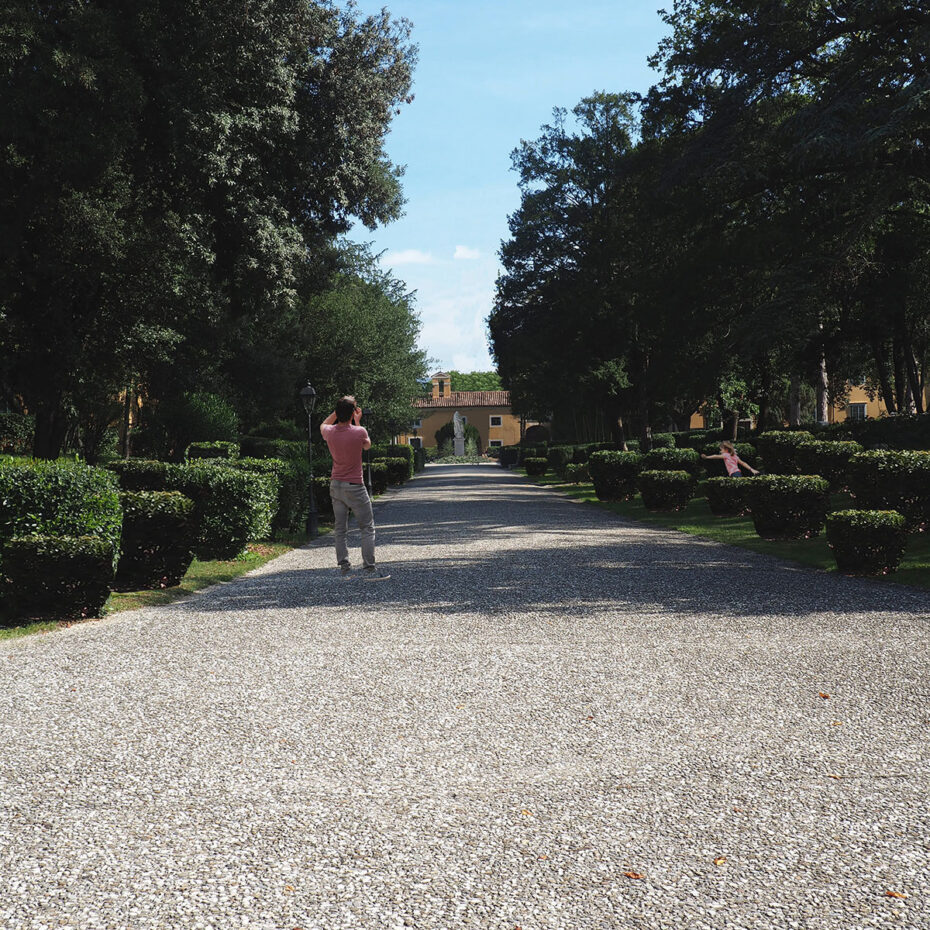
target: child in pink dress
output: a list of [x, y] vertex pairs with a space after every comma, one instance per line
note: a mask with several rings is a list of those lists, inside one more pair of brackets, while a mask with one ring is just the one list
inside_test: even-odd
[[743, 473], [740, 468], [744, 468], [755, 476], [760, 473], [737, 455], [733, 442], [725, 441], [720, 442], [720, 454], [708, 455], [701, 454], [702, 459], [713, 460], [723, 460], [727, 473], [729, 477], [743, 477]]

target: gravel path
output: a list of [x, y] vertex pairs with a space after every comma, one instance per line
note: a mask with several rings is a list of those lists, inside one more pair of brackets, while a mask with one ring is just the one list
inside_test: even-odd
[[485, 930], [655, 930], [930, 928], [930, 598], [916, 591], [826, 575], [693, 538], [625, 523], [599, 509], [567, 500], [496, 468], [434, 467], [378, 507], [379, 557], [393, 578], [378, 585], [339, 578], [329, 542], [290, 553], [246, 577], [176, 604], [0, 645], [0, 928], [301, 930]]

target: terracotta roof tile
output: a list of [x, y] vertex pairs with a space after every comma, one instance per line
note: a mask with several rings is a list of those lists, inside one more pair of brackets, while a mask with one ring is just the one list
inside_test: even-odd
[[510, 406], [510, 391], [497, 390], [499, 391], [465, 391], [453, 392], [441, 398], [427, 397], [415, 400], [413, 406], [417, 408], [470, 407], [483, 406]]

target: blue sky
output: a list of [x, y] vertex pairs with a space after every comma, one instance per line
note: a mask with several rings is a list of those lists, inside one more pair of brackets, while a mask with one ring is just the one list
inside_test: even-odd
[[535, 139], [556, 106], [569, 108], [594, 91], [645, 91], [656, 78], [645, 62], [667, 30], [657, 12], [662, 0], [560, 0], [389, 0], [385, 4], [361, 0], [359, 10], [369, 14], [386, 5], [395, 18], [405, 17], [413, 22], [413, 38], [419, 47], [419, 62], [414, 78], [415, 101], [396, 118], [387, 141], [388, 154], [396, 164], [407, 165], [404, 186], [407, 202], [403, 219], [372, 233], [358, 226], [352, 237], [371, 242], [376, 252], [385, 252], [381, 263], [417, 293], [416, 306], [422, 321], [421, 346], [433, 360], [433, 369], [488, 370], [494, 367], [487, 348], [486, 319], [491, 310], [500, 243], [508, 235], [507, 217], [519, 204], [516, 174], [511, 170], [510, 154], [522, 139]]

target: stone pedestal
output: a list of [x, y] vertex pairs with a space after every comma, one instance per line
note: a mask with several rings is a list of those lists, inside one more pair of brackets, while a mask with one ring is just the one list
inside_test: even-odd
[[460, 438], [455, 436], [454, 441], [454, 455], [458, 457], [459, 456], [465, 456], [465, 441], [464, 437]]

